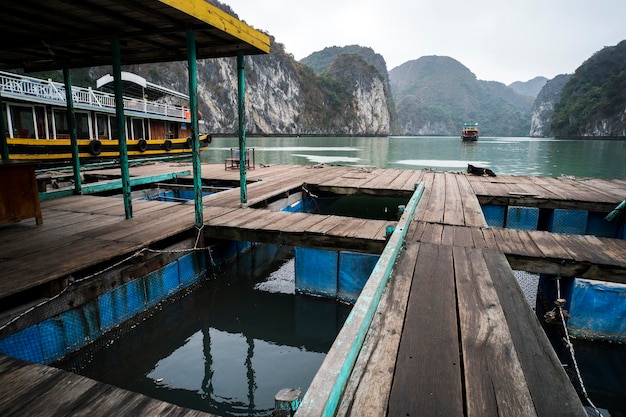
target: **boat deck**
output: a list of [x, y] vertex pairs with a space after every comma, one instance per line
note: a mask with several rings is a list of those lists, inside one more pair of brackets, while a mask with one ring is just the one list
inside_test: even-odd
[[[626, 197], [625, 181], [506, 176], [476, 178], [459, 173], [321, 166], [271, 166], [248, 171], [248, 207], [240, 207], [240, 191], [236, 188], [203, 197], [205, 236], [301, 244], [374, 252], [384, 245], [386, 227], [394, 222], [358, 219], [335, 216], [277, 212], [272, 207], [274, 200], [312, 189], [351, 194], [410, 196], [417, 183], [425, 183], [425, 190], [407, 234], [406, 245], [370, 332], [369, 349], [361, 354], [340, 409], [340, 415], [424, 415], [496, 415], [506, 408], [508, 415], [578, 415], [581, 408], [533, 313], [515, 282], [510, 263], [523, 262], [526, 270], [555, 268], [562, 263], [590, 274], [599, 270], [609, 271], [611, 280], [626, 283], [626, 240], [487, 227], [480, 204], [493, 202], [540, 207], [573, 207], [608, 212]], [[133, 200], [134, 219], [125, 220], [122, 198], [94, 196], [72, 196], [43, 202], [43, 225], [36, 225], [34, 219], [0, 226], [0, 299], [46, 285], [59, 286], [67, 276], [100, 266], [171, 237], [194, 231], [193, 204]], [[204, 183], [238, 183], [238, 173], [218, 165], [202, 165]], [[131, 176], [137, 177], [181, 170], [181, 165], [157, 164], [131, 168]], [[21, 379], [19, 367], [4, 367], [4, 378]], [[119, 177], [118, 170], [103, 170], [93, 173], [101, 179]], [[16, 406], [12, 400], [0, 403], [0, 412]], [[26, 401], [19, 406], [37, 408], [38, 402]]]

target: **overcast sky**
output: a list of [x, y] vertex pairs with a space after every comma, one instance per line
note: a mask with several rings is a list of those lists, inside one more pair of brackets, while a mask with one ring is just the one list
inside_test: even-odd
[[369, 47], [384, 57], [390, 70], [406, 62], [427, 55], [449, 56], [460, 62], [482, 80], [494, 80], [509, 84], [515, 81], [526, 81], [537, 76], [552, 78], [558, 74], [571, 73], [595, 52], [606, 46], [613, 46], [626, 38], [626, 0], [315, 0], [220, 0], [230, 6], [239, 17], [251, 26], [271, 34], [298, 60], [326, 47], [354, 45]]

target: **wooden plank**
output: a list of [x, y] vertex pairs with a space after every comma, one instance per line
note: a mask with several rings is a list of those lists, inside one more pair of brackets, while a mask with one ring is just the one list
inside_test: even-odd
[[499, 251], [503, 253], [509, 254], [513, 252], [509, 240], [509, 235], [507, 229], [499, 228], [493, 228], [489, 229], [493, 235], [494, 241], [496, 244]]
[[426, 172], [423, 177], [424, 191], [423, 195], [419, 203], [416, 211], [414, 221], [425, 221], [424, 218], [428, 209], [428, 203], [433, 186], [434, 180], [434, 173], [430, 172]]
[[45, 253], [56, 250], [60, 246], [65, 246], [70, 243], [83, 238], [80, 234], [81, 233], [108, 225], [120, 225], [123, 221], [123, 219], [107, 216], [98, 216], [82, 213], [74, 213], [73, 217], [74, 223], [68, 223], [64, 228], [60, 229], [55, 233], [46, 233], [40, 234], [37, 238], [37, 244], [34, 246], [31, 240], [34, 237], [29, 234], [17, 237], [11, 242], [7, 242], [0, 245], [2, 252], [2, 258], [11, 259], [23, 258], [25, 262], [29, 262], [38, 257], [41, 252]]
[[497, 244], [495, 233], [497, 229], [495, 228], [484, 228], [482, 229], [481, 229], [485, 244], [487, 248], [496, 249], [498, 249], [498, 242]]
[[520, 236], [524, 232], [523, 230], [509, 229], [500, 229], [502, 232], [502, 239], [506, 240], [509, 250], [510, 251], [505, 253], [515, 255], [528, 256], [530, 250], [522, 243], [522, 239]]
[[416, 242], [422, 241], [422, 237], [427, 223], [413, 220], [409, 225], [409, 229], [405, 238], [407, 241], [411, 241]]
[[427, 243], [438, 244], [442, 244], [443, 225], [439, 224], [427, 223], [425, 225], [424, 232], [421, 238], [421, 242]]
[[271, 230], [274, 230], [278, 232], [285, 230], [289, 227], [293, 226], [310, 216], [310, 214], [306, 213], [287, 213], [285, 212], [281, 219], [275, 221], [266, 227]]
[[360, 225], [356, 223], [346, 236], [349, 237], [358, 237], [364, 239], [376, 239], [376, 236], [380, 236], [380, 230], [393, 223], [382, 220], [363, 219]]
[[187, 417], [216, 417], [210, 414], [194, 410], [190, 410], [150, 398], [144, 395], [135, 393], [94, 381], [94, 380], [47, 366], [28, 363], [2, 356], [2, 369], [0, 373], [0, 416], [59, 416], [70, 415], [74, 417], [94, 417], [116, 415]]
[[573, 188], [577, 190], [577, 195], [579, 199], [583, 199], [589, 201], [607, 203], [617, 203], [621, 201], [621, 199], [616, 199], [615, 196], [610, 193], [605, 192], [605, 188], [597, 182], [595, 184], [586, 178], [572, 178], [562, 177], [560, 181], [571, 186]]
[[485, 186], [484, 177], [480, 177], [468, 175], [465, 176], [472, 189], [474, 195], [487, 196], [491, 195]]
[[483, 230], [478, 228], [471, 228], [471, 232], [473, 241], [473, 247], [478, 248], [484, 248], [488, 247], [488, 245], [485, 239], [483, 232]]
[[534, 312], [528, 304], [504, 256], [494, 251], [484, 251], [483, 255], [490, 274], [509, 328], [512, 338], [537, 414], [541, 416], [586, 417], [587, 415], [560, 362], [538, 321]]
[[519, 239], [519, 243], [523, 246], [526, 251], [524, 255], [530, 257], [539, 258], [543, 256], [542, 253], [528, 233], [528, 231], [524, 231], [520, 230], [517, 234], [517, 238]]
[[284, 227], [283, 232], [309, 231], [311, 227], [312, 227], [329, 217], [328, 215], [311, 214], [307, 214], [306, 216], [301, 218], [299, 221], [295, 222], [291, 225]]
[[328, 232], [335, 227], [345, 222], [345, 218], [340, 216], [330, 215], [329, 216], [317, 223], [309, 227], [307, 231], [309, 233], [315, 233], [324, 234]]
[[[415, 185], [416, 183], [414, 179], [416, 171], [410, 170], [402, 170], [398, 176], [394, 180], [387, 184], [387, 188], [395, 190], [396, 189], [400, 190], [404, 190], [405, 185], [410, 179]], [[409, 189], [413, 189], [413, 187]]]
[[[116, 233], [110, 233], [100, 238], [110, 240], [116, 240], [143, 243], [144, 247], [182, 232], [194, 229], [194, 207], [189, 206], [184, 210], [180, 210], [162, 215], [148, 221], [142, 222], [138, 225], [134, 226], [128, 234], [121, 231]], [[153, 227], [158, 220], [159, 227]]]
[[444, 223], [452, 225], [465, 225], [465, 220], [460, 191], [456, 179], [457, 175], [452, 173], [444, 173], [445, 185], [445, 192], [444, 196], [445, 200], [445, 205], [443, 219]]
[[453, 247], [461, 341], [467, 412], [467, 417], [496, 416], [500, 415], [526, 417], [536, 416], [531, 396], [527, 386], [517, 353], [512, 347], [511, 336], [496, 292], [493, 286], [492, 280], [480, 250]]
[[412, 176], [410, 176], [404, 184], [400, 188], [404, 190], [414, 190], [416, 185], [417, 184], [422, 183], [425, 172], [426, 171], [422, 170], [417, 171], [411, 170]]
[[567, 190], [562, 189], [557, 179], [549, 177], [536, 177], [534, 180], [535, 185], [540, 186], [544, 191], [540, 196], [547, 198], [561, 200], [567, 200]]
[[443, 228], [442, 236], [441, 240], [441, 244], [451, 246], [455, 244], [455, 239], [454, 241], [455, 234], [455, 230], [456, 226], [444, 225]]
[[4, 276], [11, 278], [0, 280], [0, 294], [5, 297], [49, 282], [121, 255], [132, 252], [138, 249], [138, 245], [133, 243], [99, 241], [91, 239], [78, 239], [47, 253], [43, 252], [38, 257], [36, 262], [25, 262], [21, 259], [2, 262]]
[[569, 235], [569, 239], [576, 241], [579, 245], [579, 253], [586, 254], [589, 258], [593, 257], [593, 263], [605, 266], [615, 266], [623, 268], [626, 263], [626, 241], [620, 239], [602, 238], [590, 235], [580, 236]]
[[551, 233], [542, 231], [528, 231], [529, 238], [531, 238], [543, 255], [544, 257], [558, 259], [571, 260], [571, 256], [556, 242]]
[[444, 174], [434, 174], [433, 182], [424, 211], [418, 218], [421, 220], [433, 223], [442, 223], [444, 219], [445, 203], [445, 195], [446, 191], [445, 184], [445, 178]]
[[400, 174], [400, 171], [396, 169], [385, 169], [380, 171], [379, 175], [374, 176], [368, 181], [362, 184], [360, 188], [379, 189], [387, 189], [389, 184], [395, 180]]
[[451, 247], [422, 244], [419, 251], [408, 303], [404, 327], [399, 348], [389, 401], [388, 416], [463, 416], [463, 394], [461, 378], [461, 359], [459, 355], [459, 346], [452, 252]]
[[557, 233], [550, 233], [550, 237], [556, 242], [556, 246], [562, 250], [561, 258], [568, 258], [572, 260], [576, 260], [576, 252], [575, 248], [571, 248], [568, 244], [567, 239], [565, 239], [565, 234]]
[[386, 415], [398, 348], [400, 342], [401, 334], [400, 330], [403, 325], [409, 293], [419, 249], [419, 244], [408, 244], [405, 249], [394, 271], [393, 277], [389, 281], [378, 310], [364, 343], [364, 347], [360, 353], [345, 391], [342, 402], [337, 413], [337, 417], [354, 416], [382, 416]]
[[454, 244], [457, 245], [467, 247], [473, 247], [474, 245], [472, 234], [472, 228], [466, 227], [455, 227], [454, 232]]
[[487, 227], [487, 223], [485, 219], [479, 202], [466, 176], [464, 175], [456, 175], [456, 179], [461, 199], [465, 222], [465, 226]]

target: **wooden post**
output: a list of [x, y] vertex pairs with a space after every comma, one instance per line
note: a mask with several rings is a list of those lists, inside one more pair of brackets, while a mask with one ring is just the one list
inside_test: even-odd
[[[9, 160], [9, 152], [6, 134], [6, 128], [4, 120], [4, 114], [0, 114], [0, 153], [1, 159], [5, 160]], [[0, 87], [0, 113], [4, 112], [3, 111], [2, 94], [2, 87]], [[8, 111], [7, 113], [6, 113], [8, 118]]]
[[195, 34], [192, 29], [187, 29], [187, 43], [188, 65], [189, 90], [191, 125], [192, 151], [193, 178], [194, 188], [195, 214], [195, 226], [200, 229], [203, 225], [202, 186], [201, 177], [201, 169], [200, 148], [198, 132], [197, 83], [197, 74], [196, 51]]
[[297, 389], [290, 389], [286, 388], [280, 390], [275, 396], [275, 407], [273, 417], [292, 417], [296, 411], [300, 404], [302, 399], [301, 394], [301, 390]]
[[68, 67], [63, 68], [63, 73], [65, 88], [66, 102], [68, 129], [69, 127], [72, 158], [72, 162], [74, 182], [74, 194], [81, 194], [82, 190], [82, 184], [80, 174], [80, 165], [76, 124], [73, 102], [72, 87], [71, 75]]
[[241, 207], [247, 207], [247, 187], [246, 156], [246, 140], [245, 117], [245, 89], [244, 66], [244, 56], [242, 51], [239, 51], [237, 55], [238, 96], [238, 109], [239, 139], [240, 161], [239, 165], [240, 171], [240, 203]]
[[116, 115], [118, 135], [118, 146], [120, 157], [121, 178], [122, 182], [122, 189], [125, 211], [125, 216], [128, 220], [133, 217], [131, 192], [127, 148], [125, 128], [125, 122], [123, 98], [123, 91], [121, 75], [121, 56], [119, 39], [116, 36], [113, 40], [113, 67], [114, 85], [116, 108]]

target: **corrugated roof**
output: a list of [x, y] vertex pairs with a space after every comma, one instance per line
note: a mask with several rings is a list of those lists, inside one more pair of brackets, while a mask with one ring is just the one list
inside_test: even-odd
[[236, 55], [240, 51], [247, 55], [269, 53], [270, 47], [269, 36], [251, 27], [203, 0], [0, 0], [0, 20], [2, 24], [2, 35], [0, 39], [0, 69], [23, 69], [27, 71], [88, 67], [112, 64], [112, 39], [117, 36], [120, 40], [122, 65], [187, 60], [186, 32], [189, 27], [195, 31], [198, 59], [231, 56]]

